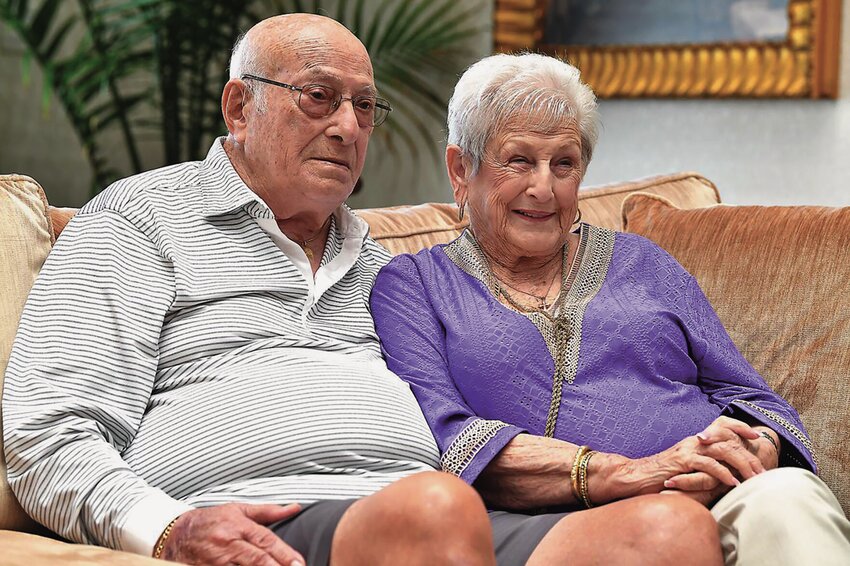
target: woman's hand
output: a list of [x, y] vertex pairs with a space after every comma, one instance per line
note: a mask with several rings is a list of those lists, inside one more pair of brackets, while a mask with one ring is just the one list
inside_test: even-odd
[[161, 558], [191, 564], [224, 565], [230, 564], [272, 566], [302, 566], [306, 563], [301, 555], [283, 542], [276, 534], [264, 526], [292, 517], [300, 511], [299, 504], [283, 505], [253, 505], [232, 503], [220, 506], [191, 510], [179, 516], [165, 542]]
[[[598, 482], [591, 481], [591, 495], [594, 500], [604, 501], [663, 491], [671, 488], [680, 481], [691, 491], [721, 493], [723, 485], [727, 490], [739, 484], [741, 479], [747, 479], [765, 471], [765, 464], [751, 451], [749, 443], [758, 440], [768, 442], [754, 429], [745, 423], [728, 417], [719, 417], [702, 432], [695, 436], [687, 437], [663, 452], [644, 458], [630, 460], [625, 458], [617, 470], [605, 465], [608, 458], [594, 458], [599, 468]], [[593, 483], [597, 483], [597, 489], [593, 489]], [[594, 471], [591, 467], [591, 479]], [[673, 484], [665, 483], [672, 480]]]
[[[741, 422], [721, 417], [733, 423], [717, 420], [697, 437], [703, 445], [726, 442], [728, 438], [727, 430], [736, 430], [747, 435], [747, 439], [741, 438], [742, 442], [746, 449], [759, 460], [765, 470], [773, 469], [778, 466], [779, 454], [777, 449], [780, 445], [778, 435], [768, 427], [762, 426], [751, 427], [749, 431], [739, 426]], [[714, 477], [702, 472], [696, 472], [687, 474], [680, 474], [665, 481], [664, 485], [668, 492], [680, 492], [702, 503], [707, 505], [728, 492], [731, 488], [723, 484]], [[769, 434], [774, 441], [773, 443], [762, 435]], [[751, 431], [756, 433], [755, 439]]]

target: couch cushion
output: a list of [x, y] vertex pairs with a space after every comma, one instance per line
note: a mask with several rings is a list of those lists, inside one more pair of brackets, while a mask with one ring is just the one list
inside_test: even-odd
[[99, 565], [120, 566], [165, 566], [176, 563], [156, 560], [146, 557], [88, 545], [72, 544], [20, 532], [0, 531], [0, 546], [3, 550], [2, 564], [8, 566], [53, 566], [59, 564], [67, 566], [95, 566]]
[[727, 206], [681, 210], [656, 195], [631, 194], [622, 205], [625, 229], [652, 239], [674, 256], [699, 282], [739, 349], [775, 390], [788, 399], [799, 412], [813, 440], [823, 478], [838, 496], [846, 513], [850, 514], [850, 453], [845, 446], [850, 434], [850, 309], [847, 296], [850, 273], [850, 208]]
[[[17, 175], [0, 175], [0, 287], [3, 291], [0, 297], [0, 388], [23, 306], [30, 289], [51, 247], [53, 240], [52, 226], [47, 212], [47, 202], [42, 188], [29, 177]], [[14, 529], [23, 530], [33, 528], [34, 524], [19, 506], [7, 483], [5, 461], [2, 455], [2, 437], [0, 437], [0, 529]]]
[[[422, 205], [360, 210], [356, 212], [370, 225], [370, 235], [394, 254], [405, 253], [415, 253], [422, 249], [453, 240], [468, 224], [468, 217], [461, 222], [457, 216], [457, 207], [453, 204], [434, 203]], [[637, 191], [647, 192], [661, 195], [683, 208], [701, 207], [719, 203], [720, 199], [716, 187], [709, 181], [697, 173], [679, 173], [670, 175], [657, 176], [635, 181], [582, 189], [579, 193], [579, 204], [584, 222], [613, 229], [621, 228], [620, 210], [623, 200], [630, 194]]]

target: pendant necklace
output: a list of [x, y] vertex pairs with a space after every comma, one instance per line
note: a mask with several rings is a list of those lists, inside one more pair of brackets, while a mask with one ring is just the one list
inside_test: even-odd
[[317, 239], [324, 231], [324, 230], [331, 220], [331, 216], [330, 215], [314, 236], [308, 239], [301, 241], [295, 241], [302, 249], [310, 262], [312, 262], [314, 258], [314, 254], [312, 250], [308, 246], [309, 243]]

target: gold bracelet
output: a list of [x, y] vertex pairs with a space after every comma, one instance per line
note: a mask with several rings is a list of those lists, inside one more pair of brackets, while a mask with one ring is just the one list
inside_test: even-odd
[[581, 500], [580, 492], [579, 473], [579, 468], [581, 460], [590, 449], [586, 444], [578, 448], [576, 452], [572, 466], [570, 479], [571, 483], [571, 490], [576, 502]]
[[579, 469], [578, 473], [579, 477], [579, 495], [586, 508], [592, 508], [593, 504], [589, 496], [588, 477], [588, 467], [591, 457], [597, 453], [595, 451], [589, 450], [583, 456], [579, 464]]
[[169, 524], [165, 528], [157, 541], [154, 552], [152, 556], [155, 559], [160, 559], [165, 546], [166, 541], [170, 535], [175, 524], [179, 518], [179, 516], [171, 520]]

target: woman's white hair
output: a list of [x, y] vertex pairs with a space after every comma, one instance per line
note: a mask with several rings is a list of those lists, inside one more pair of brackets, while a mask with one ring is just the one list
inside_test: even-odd
[[586, 171], [598, 137], [598, 114], [596, 98], [591, 89], [580, 81], [579, 69], [554, 57], [528, 53], [517, 55], [498, 54], [482, 59], [467, 69], [456, 85], [448, 107], [448, 143], [457, 145], [471, 161], [473, 174], [477, 173], [487, 145], [493, 136], [506, 128], [521, 129], [527, 128], [536, 132], [555, 133], [574, 121], [578, 127], [581, 143], [582, 170]]

